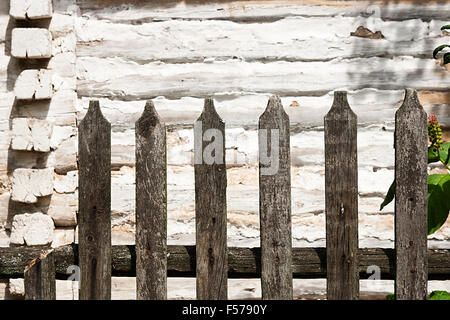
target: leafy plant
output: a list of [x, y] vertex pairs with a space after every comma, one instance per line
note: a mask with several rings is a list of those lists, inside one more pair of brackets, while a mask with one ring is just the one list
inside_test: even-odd
[[428, 299], [429, 300], [450, 300], [450, 294], [446, 291], [433, 291], [430, 295]]
[[[438, 53], [444, 49], [448, 47], [450, 48], [450, 45], [446, 44], [444, 44], [435, 48], [433, 52], [433, 58], [436, 59]], [[448, 52], [443, 55], [443, 64], [447, 64], [450, 63], [450, 52]], [[442, 32], [443, 31], [446, 30], [450, 30], [450, 25], [445, 25], [441, 27]]]
[[[431, 291], [429, 298], [426, 300], [450, 300], [450, 294], [446, 291], [434, 291], [432, 293]], [[395, 300], [395, 295], [393, 294], [390, 294], [386, 295], [386, 300]]]
[[[427, 218], [428, 222], [428, 234], [432, 234], [444, 224], [448, 217], [450, 209], [450, 174], [430, 174], [427, 179], [428, 187], [427, 201], [428, 203], [428, 214]], [[435, 113], [429, 116], [428, 127], [428, 136], [430, 144], [428, 148], [428, 163], [441, 162], [449, 171], [450, 151], [450, 142], [443, 142], [442, 137], [442, 130], [438, 122]], [[393, 201], [395, 194], [395, 179], [391, 185], [384, 200], [380, 206], [380, 211], [388, 204]]]

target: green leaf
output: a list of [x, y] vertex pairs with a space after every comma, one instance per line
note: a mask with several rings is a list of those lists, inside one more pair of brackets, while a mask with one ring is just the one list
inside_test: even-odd
[[444, 54], [443, 59], [443, 64], [447, 64], [450, 63], [450, 52], [448, 52]]
[[439, 148], [435, 146], [429, 146], [428, 149], [428, 163], [431, 163], [440, 161], [444, 163], [446, 165], [448, 165], [450, 160], [450, 152], [449, 154], [450, 146], [450, 142], [446, 142], [441, 144], [440, 144]]
[[380, 211], [394, 199], [395, 195], [395, 180], [394, 180], [389, 188], [388, 192], [384, 200], [380, 206]]
[[445, 142], [440, 145], [439, 152], [439, 156], [441, 161], [445, 164], [449, 164], [450, 158], [450, 151], [449, 153], [450, 147], [450, 142]]
[[435, 48], [433, 52], [433, 58], [436, 59], [436, 55], [442, 50], [447, 47], [450, 47], [450, 45], [444, 44], [445, 45], [441, 45]]
[[428, 299], [429, 300], [450, 300], [450, 294], [448, 292], [444, 291], [432, 291]]
[[442, 26], [440, 30], [442, 31], [446, 29], [450, 29], [450, 25], [445, 25], [443, 26]]
[[428, 176], [428, 217], [427, 215], [428, 223], [428, 234], [430, 235], [436, 231], [444, 224], [448, 217], [450, 209], [450, 174], [434, 174]]
[[393, 294], [390, 294], [386, 295], [386, 300], [395, 300], [395, 295]]
[[[450, 209], [450, 174], [436, 174], [428, 176], [428, 193], [427, 197], [428, 205], [428, 213], [427, 217], [428, 223], [428, 234], [430, 235], [436, 231], [444, 224], [448, 217]], [[383, 202], [380, 206], [380, 211], [387, 205], [395, 199], [395, 181], [394, 179]]]
[[440, 161], [440, 157], [438, 148], [435, 146], [429, 146], [428, 149], [428, 163], [431, 163]]

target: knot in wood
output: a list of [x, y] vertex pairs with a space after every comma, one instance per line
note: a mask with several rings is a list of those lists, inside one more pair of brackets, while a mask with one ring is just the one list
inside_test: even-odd
[[209, 260], [209, 264], [212, 265], [214, 264], [214, 259], [213, 252], [212, 248], [209, 248], [208, 251]]
[[341, 203], [340, 210], [339, 214], [342, 216], [343, 216], [345, 212], [345, 208], [343, 203]]

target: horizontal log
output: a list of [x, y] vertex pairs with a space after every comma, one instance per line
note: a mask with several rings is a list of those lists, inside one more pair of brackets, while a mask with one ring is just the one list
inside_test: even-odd
[[[293, 45], [290, 39], [277, 43], [264, 42], [244, 37], [241, 42], [232, 38], [211, 41], [204, 38], [189, 40], [189, 44], [177, 43], [170, 43], [167, 37], [158, 37], [155, 41], [153, 37], [141, 37], [124, 42], [119, 40], [90, 40], [86, 42], [77, 42], [77, 56], [82, 57], [94, 57], [106, 59], [112, 56], [141, 64], [161, 61], [167, 63], [187, 63], [202, 62], [208, 59], [220, 61], [232, 59], [238, 57], [248, 62], [253, 62], [257, 61], [266, 63], [276, 61], [324, 62], [336, 59], [346, 59], [380, 57], [393, 57], [408, 56], [418, 58], [430, 58], [430, 48], [434, 48], [442, 43], [442, 38], [428, 39], [422, 39], [415, 41], [402, 41], [374, 40], [351, 37], [345, 42], [341, 40], [314, 39], [297, 40], [299, 45]], [[145, 52], [139, 49], [150, 41], [154, 44]], [[323, 48], [323, 51], [319, 52], [310, 48]], [[114, 31], [107, 32], [118, 35]], [[196, 30], [191, 34], [199, 34]], [[182, 37], [187, 38], [185, 33]], [[123, 37], [127, 37], [124, 33]]]
[[[236, 24], [225, 21], [184, 21], [172, 20], [164, 22], [148, 23], [141, 25], [127, 25], [100, 20], [87, 20], [78, 28], [77, 56], [106, 58], [117, 57], [142, 64], [157, 61], [172, 63], [202, 62], [206, 59], [227, 60], [237, 56], [248, 62], [257, 61], [267, 62], [279, 60], [290, 61], [327, 61], [338, 58], [343, 59], [376, 57], [412, 56], [418, 58], [430, 58], [431, 50], [442, 43], [440, 26], [446, 22], [414, 20], [407, 23], [411, 33], [400, 32], [405, 28], [405, 22], [344, 18], [340, 16], [336, 17], [305, 18], [301, 17], [286, 19], [271, 23]], [[384, 35], [384, 39], [368, 39], [350, 35], [359, 26], [365, 26], [374, 32], [379, 31]], [[144, 51], [140, 49], [143, 47], [149, 48]], [[148, 47], [148, 42], [153, 45]]]
[[[394, 162], [392, 145], [393, 139], [393, 133], [389, 126], [384, 132], [381, 125], [373, 125], [369, 127], [359, 127], [359, 147], [360, 167], [363, 171], [367, 166], [374, 167], [391, 168]], [[302, 167], [306, 165], [323, 165], [324, 161], [323, 129], [311, 130], [306, 133], [297, 126], [290, 126], [291, 134], [291, 165], [295, 167]], [[228, 128], [225, 133], [226, 141], [226, 148], [225, 153], [228, 167], [237, 167], [258, 164], [258, 149], [257, 132], [251, 128], [244, 130], [239, 128], [235, 130]], [[182, 129], [174, 131], [168, 133], [168, 152], [167, 161], [170, 166], [193, 165], [192, 139], [193, 127], [187, 127]], [[112, 167], [117, 170], [124, 165], [132, 167], [135, 165], [133, 131], [133, 127], [124, 132], [112, 132]], [[113, 210], [127, 210], [128, 207], [123, 207], [118, 200], [129, 198], [130, 194], [123, 194], [122, 186], [117, 185], [117, 187], [113, 186], [113, 192], [118, 192], [117, 198], [113, 200]], [[381, 183], [381, 188], [374, 187], [366, 188], [361, 192], [380, 192], [383, 199], [390, 182]], [[190, 185], [193, 181], [193, 177], [188, 177], [182, 184], [179, 178], [174, 178], [173, 183], [177, 185]], [[233, 210], [241, 211], [245, 209], [235, 208]], [[257, 196], [251, 199], [258, 200]], [[316, 178], [322, 179], [321, 175]], [[378, 206], [374, 211], [378, 211]], [[392, 179], [389, 175], [388, 180]]]
[[[292, 257], [293, 278], [326, 278], [326, 248], [293, 248]], [[250, 248], [230, 247], [228, 251], [228, 274], [230, 278], [259, 278], [261, 274], [260, 248]], [[0, 278], [22, 278], [25, 266], [42, 252], [43, 248], [21, 247], [13, 247], [9, 248], [0, 248]], [[381, 279], [394, 279], [395, 267], [395, 249], [371, 248], [363, 248], [358, 250], [360, 279], [366, 279], [373, 273], [367, 273], [367, 267], [372, 266], [380, 267]], [[196, 253], [195, 246], [173, 246], [168, 246], [168, 277], [195, 277]], [[112, 247], [112, 276], [135, 276], [136, 266], [135, 245], [118, 245]], [[450, 280], [450, 249], [428, 249], [428, 274], [429, 280]], [[67, 268], [72, 265], [78, 265], [78, 245], [72, 244], [54, 249], [54, 255], [56, 266], [56, 278], [61, 279], [68, 279]]]
[[445, 68], [436, 65], [436, 61], [432, 59], [422, 59], [409, 57], [381, 58], [359, 58], [346, 61], [308, 62], [291, 62], [281, 61], [265, 63], [257, 62], [251, 63], [235, 59], [222, 62], [177, 64], [152, 63], [141, 65], [118, 58], [105, 59], [90, 57], [80, 57], [77, 61], [79, 76], [77, 91], [79, 97], [90, 97], [126, 100], [134, 100], [151, 99], [161, 95], [172, 100], [187, 96], [201, 98], [214, 94], [247, 93], [270, 93], [282, 96], [322, 96], [336, 89], [356, 90], [367, 88], [386, 90], [397, 90], [412, 86], [418, 90], [434, 90], [445, 91], [450, 85], [450, 79]]
[[[217, 19], [244, 22], [257, 22], [274, 21], [293, 16], [319, 16], [332, 17], [339, 15], [346, 17], [354, 17], [360, 15], [368, 15], [366, 10], [369, 5], [366, 0], [353, 1], [325, 0], [263, 1], [240, 0], [236, 1], [167, 1], [113, 0], [77, 0], [76, 2], [83, 16], [91, 16], [101, 19], [105, 19], [115, 22], [122, 23], [139, 24], [150, 21], [172, 19]], [[419, 19], [425, 17], [436, 19], [446, 19], [449, 15], [449, 8], [440, 1], [430, 1], [425, 5], [418, 5], [418, 0], [402, 0], [400, 4], [394, 4], [381, 0], [370, 1], [370, 5], [378, 7], [380, 17], [384, 20], [396, 20]], [[121, 5], [129, 5], [126, 11], [109, 9]], [[58, 4], [54, 5], [56, 12], [59, 8]]]
[[[367, 89], [348, 92], [349, 103], [358, 116], [358, 124], [360, 128], [368, 124], [393, 122], [396, 111], [400, 105], [403, 98], [404, 90], [386, 90]], [[256, 129], [257, 119], [263, 112], [269, 98], [270, 94], [243, 94], [229, 96], [212, 95], [217, 111], [227, 126], [227, 131], [231, 128], [243, 128]], [[333, 99], [333, 92], [319, 97], [297, 96], [281, 96], [282, 103], [289, 116], [291, 125], [291, 132], [297, 132], [314, 127], [323, 127], [323, 118], [329, 110]], [[193, 124], [201, 113], [203, 105], [203, 98], [184, 97], [180, 99], [173, 100], [160, 97], [154, 101], [155, 107], [170, 131], [182, 129], [192, 129]], [[134, 142], [134, 124], [140, 116], [144, 107], [145, 101], [121, 101], [104, 98], [99, 101], [103, 107], [102, 111], [107, 119], [112, 123], [113, 141], [115, 132], [123, 133], [129, 131], [129, 139]], [[429, 114], [436, 113], [440, 124], [450, 128], [450, 114], [445, 104], [450, 104], [450, 91], [421, 91], [419, 95], [419, 100]], [[88, 108], [90, 97], [84, 97], [78, 100], [78, 104], [81, 109], [78, 117], [83, 118]], [[121, 145], [129, 145], [121, 140]]]

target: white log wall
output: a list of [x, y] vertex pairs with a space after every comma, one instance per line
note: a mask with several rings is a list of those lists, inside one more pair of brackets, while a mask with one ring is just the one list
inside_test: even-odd
[[[9, 1], [0, 2], [0, 218], [0, 246], [9, 246], [13, 215], [41, 211], [51, 216], [55, 224], [53, 246], [70, 242], [76, 238], [77, 182], [77, 122], [85, 115], [90, 99], [99, 99], [104, 114], [112, 122], [112, 182], [113, 244], [134, 243], [134, 123], [143, 111], [146, 99], [153, 99], [157, 110], [168, 125], [168, 224], [169, 244], [193, 244], [195, 237], [194, 210], [193, 121], [200, 115], [204, 97], [213, 97], [218, 111], [226, 123], [226, 146], [228, 169], [228, 234], [230, 245], [259, 246], [257, 148], [257, 122], [271, 94], [279, 94], [291, 121], [293, 246], [325, 246], [323, 117], [331, 106], [334, 90], [349, 90], [349, 103], [358, 116], [359, 126], [358, 138], [360, 226], [360, 246], [394, 247], [393, 204], [379, 212], [379, 206], [394, 176], [393, 122], [396, 109], [401, 105], [404, 87], [415, 87], [427, 112], [435, 112], [443, 126], [450, 127], [450, 71], [432, 58], [432, 50], [439, 44], [449, 43], [450, 37], [439, 30], [441, 26], [450, 22], [450, 1], [393, 1], [349, 1], [154, 1], [144, 6], [145, 1], [105, 0], [53, 0], [53, 17], [42, 21], [17, 21], [9, 15]], [[53, 195], [38, 198], [36, 203], [28, 204], [11, 200], [13, 171], [17, 168], [54, 168]], [[48, 28], [52, 36], [52, 57], [44, 61], [25, 61], [11, 57], [11, 29], [25, 26]], [[54, 71], [52, 100], [16, 101], [14, 91], [15, 82], [22, 69], [43, 69]], [[13, 132], [14, 118], [31, 118], [49, 121], [53, 127], [48, 152], [36, 152], [29, 141], [20, 140], [20, 132]], [[450, 248], [450, 222], [429, 238], [430, 247]], [[383, 39], [362, 38], [349, 35], [360, 26], [382, 33]], [[20, 151], [10, 147], [13, 136], [17, 145], [24, 145]], [[443, 171], [441, 167], [430, 167], [433, 172]]]

